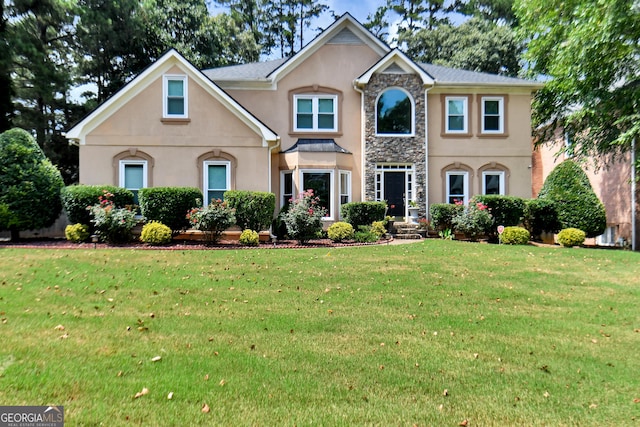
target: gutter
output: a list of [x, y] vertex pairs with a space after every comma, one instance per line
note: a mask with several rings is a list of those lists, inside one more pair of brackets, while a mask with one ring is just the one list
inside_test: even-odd
[[631, 222], [632, 228], [631, 237], [632, 241], [631, 243], [632, 251], [636, 251], [637, 232], [636, 221], [636, 177], [636, 140], [635, 136], [632, 140], [631, 151]]
[[365, 166], [366, 160], [366, 117], [364, 95], [364, 91], [360, 88], [360, 84], [357, 79], [353, 81], [353, 86], [354, 90], [361, 94], [361, 106], [360, 108], [361, 116], [361, 167], [362, 179], [360, 180], [361, 184], [361, 201], [365, 201], [366, 175], [366, 171]]

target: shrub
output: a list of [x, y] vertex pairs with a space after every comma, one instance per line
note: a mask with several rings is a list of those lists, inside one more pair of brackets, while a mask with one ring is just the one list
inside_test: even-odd
[[108, 185], [75, 185], [64, 187], [61, 191], [61, 197], [63, 206], [71, 223], [78, 223], [87, 225], [91, 225], [91, 218], [90, 211], [86, 208], [100, 203], [100, 199], [104, 194], [105, 191], [113, 195], [110, 199], [116, 207], [123, 208], [134, 205], [134, 196], [132, 192], [126, 189]]
[[587, 237], [594, 237], [603, 233], [606, 227], [606, 212], [604, 206], [594, 192], [584, 171], [573, 160], [565, 160], [557, 166], [548, 176], [537, 198], [554, 201], [562, 228], [576, 228], [584, 231]]
[[529, 231], [522, 227], [514, 226], [507, 226], [504, 230], [500, 237], [501, 243], [511, 245], [527, 245], [530, 239], [530, 235]]
[[488, 210], [487, 206], [472, 199], [469, 204], [456, 214], [452, 220], [454, 229], [459, 232], [464, 233], [467, 238], [474, 240], [483, 235], [486, 235], [490, 231], [492, 224], [492, 217]]
[[374, 221], [371, 226], [371, 232], [373, 233], [380, 239], [386, 235], [386, 229], [384, 221]]
[[521, 224], [523, 219], [526, 204], [524, 199], [519, 197], [499, 195], [476, 195], [474, 198], [476, 202], [480, 202], [487, 206], [492, 217], [493, 221], [490, 233], [493, 237], [497, 236], [497, 227], [501, 225], [506, 227], [509, 226], [517, 226]]
[[462, 205], [443, 203], [437, 203], [430, 206], [430, 215], [432, 226], [437, 230], [453, 229], [453, 219], [457, 214], [457, 213], [463, 209]]
[[387, 209], [387, 206], [385, 202], [378, 202], [371, 201], [367, 202], [352, 202], [341, 205], [340, 213], [344, 221], [350, 223], [355, 229], [362, 225], [369, 225], [376, 221], [383, 221], [385, 218], [385, 213]]
[[554, 200], [544, 199], [531, 199], [526, 201], [523, 222], [524, 226], [530, 233], [532, 239], [537, 241], [541, 240], [541, 236], [543, 232], [556, 233], [561, 230], [561, 226], [555, 204]]
[[131, 232], [133, 228], [137, 223], [135, 211], [130, 207], [124, 208], [117, 208], [112, 199], [114, 194], [104, 191], [103, 195], [99, 197], [99, 204], [94, 205], [87, 208], [92, 216], [91, 222], [94, 224], [95, 231], [101, 241], [105, 241], [111, 243], [126, 242], [131, 239]]
[[46, 156], [33, 137], [26, 130], [16, 128], [0, 133], [0, 205], [4, 205], [0, 227], [11, 231], [12, 240], [19, 238], [19, 231], [30, 230], [51, 226], [59, 216], [62, 209], [60, 193], [65, 184], [59, 171]]
[[223, 231], [235, 224], [235, 212], [223, 201], [219, 199], [213, 201], [206, 207], [194, 208], [187, 214], [187, 218], [190, 224], [194, 229], [202, 231], [204, 234], [206, 242], [213, 243], [219, 239]]
[[90, 236], [89, 227], [84, 224], [77, 223], [72, 225], [67, 225], [65, 228], [65, 236], [67, 240], [76, 243], [80, 243], [86, 241]]
[[192, 209], [200, 206], [203, 197], [202, 193], [199, 189], [190, 187], [153, 187], [151, 188], [141, 188], [138, 193], [141, 214], [145, 217], [147, 221], [154, 221], [162, 223], [172, 230], [180, 230], [189, 227], [189, 222], [184, 215]]
[[292, 239], [296, 239], [300, 243], [304, 243], [316, 237], [322, 230], [322, 219], [326, 214], [326, 209], [319, 204], [319, 198], [313, 195], [313, 190], [308, 190], [302, 193], [299, 197], [292, 201], [290, 206], [286, 213], [282, 216], [287, 229], [287, 233]]
[[328, 227], [327, 232], [328, 238], [335, 242], [341, 242], [345, 240], [352, 240], [354, 237], [354, 230], [352, 225], [346, 222], [337, 222]]
[[274, 193], [253, 191], [241, 191], [235, 190], [225, 192], [224, 197], [230, 207], [235, 209], [236, 222], [242, 229], [259, 230], [264, 230], [268, 228], [272, 221], [275, 210], [275, 197]]
[[143, 226], [141, 233], [140, 240], [145, 243], [153, 245], [158, 245], [167, 244], [171, 242], [172, 238], [172, 232], [171, 228], [164, 224], [160, 222], [154, 221], [150, 221]]
[[250, 229], [244, 229], [239, 238], [239, 243], [246, 246], [258, 246], [259, 242], [259, 236], [258, 232], [255, 231]]
[[371, 231], [371, 226], [359, 226], [357, 230], [354, 235], [354, 240], [359, 243], [372, 243], [379, 240], [379, 236]]
[[586, 238], [586, 234], [584, 231], [574, 228], [567, 228], [562, 230], [558, 234], [558, 241], [562, 246], [567, 247], [579, 246], [583, 244]]

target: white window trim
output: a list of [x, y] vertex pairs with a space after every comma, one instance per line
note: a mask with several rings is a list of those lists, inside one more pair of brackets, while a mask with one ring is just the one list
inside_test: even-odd
[[[391, 137], [415, 137], [415, 101], [413, 97], [409, 92], [404, 89], [400, 87], [390, 87], [387, 88], [379, 94], [375, 101], [375, 128], [376, 136]], [[377, 121], [378, 117], [378, 113], [377, 109], [379, 100], [382, 95], [389, 90], [398, 90], [405, 93], [406, 96], [410, 99], [411, 105], [411, 123], [410, 121], [411, 128], [410, 132], [405, 134], [385, 133], [378, 133], [378, 125]]]
[[[188, 79], [186, 75], [163, 75], [163, 118], [188, 118]], [[183, 82], [184, 100], [184, 114], [168, 114], [168, 82], [178, 80], [179, 80]]]
[[446, 179], [446, 196], [445, 203], [449, 203], [449, 200], [451, 196], [450, 187], [450, 181], [449, 177], [452, 175], [463, 175], [464, 194], [463, 195], [463, 204], [467, 206], [469, 199], [469, 172], [460, 170], [454, 171], [447, 171], [445, 179]]
[[293, 180], [293, 171], [291, 170], [285, 170], [280, 172], [280, 208], [281, 208], [285, 206], [284, 197], [286, 193], [285, 192], [285, 176], [290, 174], [292, 179], [291, 198], [295, 198], [295, 183]]
[[499, 195], [505, 195], [505, 189], [506, 191], [505, 182], [505, 171], [494, 170], [490, 171], [482, 171], [482, 194], [486, 196], [486, 176], [495, 176], [495, 175], [499, 176]]
[[[481, 134], [504, 134], [504, 98], [497, 96], [487, 96], [481, 98]], [[485, 101], [498, 101], [499, 126], [499, 130], [485, 130]]]
[[224, 191], [230, 190], [231, 178], [231, 161], [203, 161], [203, 206], [208, 206], [210, 202], [208, 192], [209, 194], [208, 181], [208, 170], [209, 172], [208, 166], [213, 165], [224, 165], [226, 168], [226, 178], [227, 188], [224, 189]]
[[[338, 95], [324, 94], [311, 95], [305, 94], [300, 94], [298, 95], [294, 95], [293, 100], [294, 103], [293, 108], [293, 115], [294, 131], [299, 132], [337, 132], [338, 128]], [[318, 118], [319, 114], [318, 101], [320, 99], [331, 99], [333, 102], [333, 128], [318, 128]], [[298, 99], [308, 99], [312, 100], [312, 128], [298, 128]]]
[[[339, 194], [338, 199], [339, 197], [339, 205], [341, 206], [343, 205], [342, 201], [342, 197], [345, 196], [347, 197], [347, 203], [352, 202], [352, 190], [351, 171], [340, 170], [339, 173], [340, 180], [339, 185], [339, 191], [338, 189]], [[347, 184], [347, 193], [342, 193], [342, 182], [343, 176], [346, 180]]]
[[[299, 176], [299, 185], [302, 187], [304, 183], [304, 173], [326, 173], [330, 174], [330, 192], [329, 199], [331, 203], [331, 209], [327, 212], [327, 216], [326, 216], [321, 220], [326, 221], [333, 221], [335, 217], [334, 212], [336, 209], [336, 198], [335, 196], [336, 192], [334, 174], [335, 171], [332, 169], [300, 169]], [[307, 190], [306, 188], [302, 188], [299, 193], [303, 192]], [[339, 206], [339, 202], [337, 205]]]
[[[132, 188], [125, 187], [125, 169], [127, 165], [143, 165], [143, 186], [140, 188], [146, 188], [148, 185], [148, 162], [145, 160], [119, 160], [119, 187], [131, 190]], [[134, 190], [139, 190], [138, 188]]]
[[[467, 134], [469, 131], [469, 112], [468, 97], [464, 96], [446, 96], [445, 99], [445, 132], [449, 134]], [[453, 129], [455, 130], [449, 129], [449, 101], [463, 101], [463, 123], [464, 125], [462, 130]]]

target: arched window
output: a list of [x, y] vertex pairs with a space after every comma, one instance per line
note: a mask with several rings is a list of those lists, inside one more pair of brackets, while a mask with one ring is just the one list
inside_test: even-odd
[[411, 97], [404, 90], [397, 88], [391, 88], [386, 90], [379, 96], [376, 106], [376, 133], [386, 135], [408, 135], [413, 134], [413, 102]]

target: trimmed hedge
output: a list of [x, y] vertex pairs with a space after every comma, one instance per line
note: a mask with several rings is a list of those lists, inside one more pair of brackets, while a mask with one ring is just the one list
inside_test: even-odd
[[375, 221], [384, 221], [387, 206], [385, 202], [367, 201], [369, 202], [352, 202], [341, 205], [340, 213], [344, 221], [352, 225], [356, 230], [360, 226], [370, 226]]
[[584, 231], [587, 237], [594, 237], [603, 233], [606, 228], [606, 212], [604, 206], [593, 190], [587, 176], [580, 166], [570, 159], [562, 162], [547, 177], [538, 196], [539, 199], [545, 199], [555, 201], [558, 216], [563, 228], [576, 228]]
[[71, 224], [77, 223], [91, 226], [91, 217], [87, 207], [99, 204], [99, 197], [102, 196], [104, 191], [109, 192], [113, 194], [112, 200], [117, 208], [123, 208], [134, 203], [134, 196], [132, 192], [126, 189], [110, 185], [74, 185], [65, 187], [61, 191], [61, 198], [64, 209]]
[[341, 242], [345, 240], [350, 240], [354, 238], [354, 229], [352, 225], [346, 222], [339, 221], [335, 223], [328, 227], [327, 232], [328, 238], [335, 242]]
[[585, 232], [581, 230], [574, 228], [567, 228], [562, 230], [558, 234], [558, 241], [562, 246], [566, 247], [570, 247], [579, 246], [583, 244], [585, 240], [586, 236]]
[[235, 209], [236, 223], [243, 229], [258, 230], [264, 230], [268, 229], [273, 219], [275, 210], [275, 194], [267, 192], [233, 190], [224, 192], [224, 199], [228, 204], [229, 207]]
[[501, 243], [511, 245], [527, 245], [530, 239], [530, 235], [529, 231], [522, 227], [514, 226], [507, 226], [504, 230], [500, 238]]
[[448, 229], [453, 231], [453, 218], [464, 209], [464, 205], [460, 205], [445, 203], [436, 203], [431, 205], [429, 211], [430, 213], [431, 223], [435, 230], [441, 231]]
[[141, 213], [147, 221], [155, 221], [163, 224], [175, 231], [188, 228], [189, 222], [186, 217], [187, 213], [193, 208], [200, 207], [203, 199], [202, 193], [199, 189], [190, 187], [153, 187], [140, 189], [138, 193]]
[[493, 224], [494, 232], [498, 225], [509, 226], [517, 226], [521, 224], [524, 213], [526, 203], [524, 199], [519, 197], [499, 195], [477, 195], [473, 197], [476, 201], [481, 202], [488, 207], [493, 218]]
[[159, 222], [155, 221], [150, 221], [143, 226], [141, 233], [140, 240], [145, 243], [152, 245], [158, 245], [167, 244], [171, 242], [172, 238], [172, 230], [167, 226]]
[[531, 199], [526, 201], [523, 222], [524, 226], [530, 233], [532, 240], [540, 241], [542, 233], [546, 232], [551, 233], [556, 233], [562, 229], [555, 203], [553, 200], [545, 199]]

